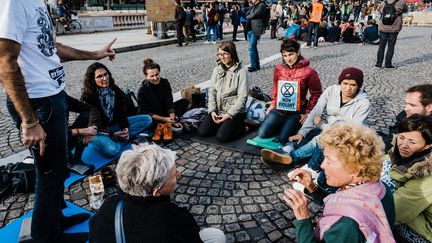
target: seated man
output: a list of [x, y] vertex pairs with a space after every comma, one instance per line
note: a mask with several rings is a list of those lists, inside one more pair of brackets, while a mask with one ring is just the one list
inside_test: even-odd
[[[322, 153], [320, 146], [317, 141], [317, 134], [336, 123], [345, 122], [364, 123], [371, 109], [371, 105], [367, 95], [361, 88], [363, 84], [363, 74], [362, 70], [352, 67], [342, 69], [338, 79], [338, 83], [326, 88], [317, 103], [296, 135], [290, 137], [287, 145], [282, 149], [278, 149], [275, 151], [264, 149], [261, 152], [263, 162], [267, 161], [285, 164], [299, 164], [302, 160], [312, 156], [313, 157], [305, 168], [317, 171], [321, 171]], [[300, 147], [304, 142], [306, 135], [314, 136], [310, 142]], [[327, 116], [326, 121], [322, 118], [326, 109]], [[314, 177], [319, 175], [315, 172]]]
[[[395, 124], [414, 114], [417, 114], [431, 116], [432, 114], [432, 84], [422, 84], [420, 85], [412, 86], [405, 91], [405, 106], [404, 110], [399, 113], [396, 117]], [[386, 152], [392, 147], [391, 142], [393, 138], [393, 135], [397, 133], [396, 126], [390, 126], [388, 135], [380, 133], [381, 137], [382, 136], [386, 146]]]
[[191, 213], [187, 209], [179, 207], [170, 201], [170, 196], [175, 190], [177, 181], [181, 175], [175, 164], [175, 152], [168, 149], [163, 149], [156, 145], [141, 144], [140, 146], [135, 146], [130, 150], [125, 151], [119, 160], [116, 171], [119, 187], [123, 193], [108, 198], [90, 221], [89, 242], [116, 242], [116, 228], [118, 205], [124, 202], [122, 209], [122, 223], [118, 226], [124, 229], [126, 242], [208, 242], [221, 243], [226, 242], [225, 235], [220, 229], [212, 228], [200, 229]]
[[372, 19], [367, 21], [367, 27], [364, 29], [362, 37], [362, 41], [363, 43], [372, 44], [379, 44], [379, 41], [380, 37], [376, 23], [376, 21]]
[[336, 21], [335, 23], [331, 23], [330, 26], [326, 40], [328, 42], [339, 42], [339, 41], [341, 34], [341, 28], [339, 27], [340, 23], [340, 21]]
[[[68, 133], [68, 165], [69, 169], [77, 173], [82, 175], [84, 174], [88, 175], [93, 173], [94, 166], [85, 164], [81, 159], [82, 154], [84, 149], [87, 145], [97, 133], [97, 128], [99, 124], [100, 120], [100, 116], [98, 111], [96, 107], [87, 104], [79, 101], [76, 99], [68, 95], [67, 97], [68, 111], [71, 112], [75, 112], [79, 113], [73, 124], [69, 126]], [[74, 153], [72, 155], [72, 149], [75, 149]]]

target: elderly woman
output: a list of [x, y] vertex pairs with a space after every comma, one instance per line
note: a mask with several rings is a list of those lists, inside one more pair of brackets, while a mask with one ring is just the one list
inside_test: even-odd
[[145, 78], [138, 92], [138, 113], [151, 115], [154, 122], [151, 128], [156, 130], [152, 141], [167, 140], [172, 140], [172, 130], [171, 126], [179, 127], [178, 118], [182, 116], [187, 110], [189, 102], [185, 99], [181, 99], [173, 103], [173, 98], [171, 86], [167, 79], [161, 78], [160, 73], [160, 64], [155, 63], [152, 59], [148, 58], [144, 60], [143, 71]]
[[107, 198], [101, 208], [90, 221], [90, 232], [89, 236], [90, 242], [116, 242], [115, 223], [115, 214], [118, 203], [123, 201], [122, 217], [124, 233], [126, 242], [183, 242], [187, 243], [200, 242], [225, 242], [225, 236], [221, 230], [213, 228], [209, 228], [201, 230], [190, 213], [185, 209], [179, 207], [170, 201], [170, 196], [175, 189], [177, 180], [180, 176], [175, 164], [175, 152], [167, 149], [163, 149], [156, 145], [150, 145], [142, 144], [124, 152], [119, 160], [116, 171], [119, 185], [123, 193], [118, 195]]
[[101, 117], [100, 126], [98, 129], [100, 135], [95, 136], [92, 141], [93, 146], [102, 154], [109, 157], [117, 157], [121, 151], [122, 146], [122, 142], [127, 142], [134, 138], [140, 133], [146, 130], [152, 122], [150, 115], [138, 115], [127, 117], [125, 106], [125, 95], [121, 89], [115, 84], [111, 73], [105, 65], [95, 62], [88, 67], [84, 77], [81, 100], [97, 108]]
[[[382, 141], [374, 131], [362, 125], [351, 125], [343, 123], [332, 126], [323, 132], [319, 138], [319, 142], [323, 145], [325, 158], [321, 166], [327, 178], [327, 183], [331, 186], [340, 188], [337, 192], [324, 198], [324, 205], [323, 216], [319, 218], [315, 230], [313, 227], [308, 208], [308, 201], [303, 192], [292, 189], [286, 189], [284, 193], [284, 199], [292, 208], [296, 218], [293, 222], [296, 228], [298, 242], [395, 242], [392, 233], [392, 227], [395, 216], [393, 198], [390, 190], [379, 180], [382, 164], [384, 145]], [[322, 192], [312, 180], [309, 172], [298, 168], [289, 179], [297, 179], [305, 186], [307, 193], [316, 198], [320, 198]]]
[[248, 92], [248, 76], [246, 70], [239, 60], [237, 53], [235, 44], [231, 41], [222, 41], [218, 49], [217, 58], [218, 56], [218, 65], [214, 68], [209, 89], [208, 110], [208, 114], [199, 127], [198, 132], [199, 136], [211, 136], [216, 134], [217, 139], [222, 142], [234, 140], [244, 134], [246, 130], [244, 123], [246, 116], [245, 108]]
[[413, 242], [413, 238], [418, 238], [416, 234], [420, 235], [430, 242], [432, 241], [432, 137], [432, 118], [429, 116], [413, 115], [408, 118], [398, 123], [397, 126], [398, 133], [395, 138], [395, 146], [390, 150], [389, 154], [391, 162], [386, 161], [383, 171], [382, 180], [394, 190], [394, 197], [396, 213], [396, 232], [408, 241]]

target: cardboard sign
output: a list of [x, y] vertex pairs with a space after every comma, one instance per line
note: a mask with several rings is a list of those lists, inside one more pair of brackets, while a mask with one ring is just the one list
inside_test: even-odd
[[286, 111], [299, 111], [300, 109], [300, 83], [297, 81], [289, 81], [279, 80], [278, 85], [278, 91], [277, 96], [276, 109]]

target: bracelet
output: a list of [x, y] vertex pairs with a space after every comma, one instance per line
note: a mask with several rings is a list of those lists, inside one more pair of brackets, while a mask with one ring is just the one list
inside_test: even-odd
[[21, 128], [26, 129], [30, 129], [36, 127], [38, 124], [39, 126], [39, 120], [36, 120], [35, 122], [27, 124], [28, 123], [21, 123]]
[[79, 136], [81, 135], [79, 130], [80, 129], [76, 128], [76, 135]]

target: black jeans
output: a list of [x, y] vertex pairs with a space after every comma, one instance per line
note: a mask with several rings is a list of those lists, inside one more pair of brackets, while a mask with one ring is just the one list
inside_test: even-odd
[[314, 35], [314, 46], [318, 46], [318, 37], [319, 23], [309, 22], [307, 37], [307, 46], [310, 46], [312, 41], [312, 32]]
[[[31, 228], [31, 235], [34, 240], [50, 240], [54, 242], [56, 237], [61, 233], [60, 223], [60, 219], [62, 215], [61, 211], [64, 205], [64, 200], [63, 196], [64, 190], [64, 180], [69, 176], [66, 164], [67, 158], [67, 110], [66, 93], [63, 91], [56, 95], [42, 98], [30, 99], [30, 102], [37, 117], [46, 134], [46, 138], [45, 142], [46, 146], [45, 155], [35, 157], [36, 179], [34, 206]], [[7, 106], [15, 125], [20, 126], [21, 121], [10, 100], [7, 100]], [[36, 154], [40, 150], [32, 149]], [[46, 172], [41, 171], [42, 166]]]
[[183, 28], [184, 24], [182, 23], [176, 23], [176, 27], [177, 39], [177, 44], [180, 46], [182, 46], [184, 38], [183, 32]]
[[232, 39], [234, 40], [238, 39], [237, 38], [238, 25], [233, 25], [233, 32]]
[[394, 53], [394, 49], [396, 42], [398, 34], [398, 32], [390, 33], [380, 32], [380, 38], [378, 51], [377, 55], [377, 59], [376, 66], [377, 66], [381, 67], [384, 59], [384, 55], [386, 44], [387, 46], [387, 52], [385, 56], [385, 67], [391, 67], [392, 65], [392, 60]]
[[226, 142], [235, 140], [241, 136], [245, 133], [245, 128], [244, 121], [246, 117], [246, 113], [241, 113], [231, 118], [233, 119], [228, 119], [224, 121], [221, 125], [214, 122], [210, 114], [206, 116], [206, 117], [202, 122], [198, 130], [198, 134], [203, 137], [212, 136], [216, 134], [217, 139], [222, 142]]

